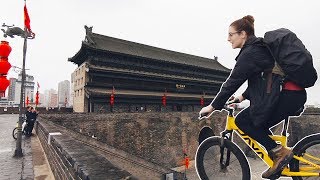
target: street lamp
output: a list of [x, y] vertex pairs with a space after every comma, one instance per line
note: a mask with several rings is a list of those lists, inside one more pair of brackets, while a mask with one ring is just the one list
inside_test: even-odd
[[18, 128], [16, 147], [14, 154], [15, 157], [22, 157], [23, 155], [21, 146], [22, 142], [22, 124], [24, 116], [23, 110], [24, 105], [25, 87], [25, 79], [26, 75], [25, 70], [25, 63], [27, 47], [27, 39], [32, 39], [34, 38], [34, 34], [27, 31], [27, 28], [22, 29], [18, 27], [14, 27], [14, 25], [10, 26], [6, 25], [3, 23], [2, 27], [7, 27], [7, 30], [2, 30], [4, 33], [4, 37], [8, 37], [14, 38], [14, 36], [19, 36], [24, 39], [23, 50], [23, 60], [22, 73], [21, 92], [20, 96], [19, 115]]
[[[21, 68], [17, 66], [12, 65], [11, 67], [13, 70], [14, 71], [17, 73], [22, 73], [22, 68]], [[31, 69], [25, 69], [26, 71]]]

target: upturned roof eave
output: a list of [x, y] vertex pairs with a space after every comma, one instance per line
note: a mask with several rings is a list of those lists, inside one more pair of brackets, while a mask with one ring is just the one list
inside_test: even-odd
[[81, 46], [81, 47], [77, 53], [72, 57], [68, 58], [68, 61], [78, 65], [82, 64], [86, 59], [85, 57], [87, 56], [86, 51], [90, 49], [96, 49], [94, 48], [93, 48], [85, 42], [83, 40]]

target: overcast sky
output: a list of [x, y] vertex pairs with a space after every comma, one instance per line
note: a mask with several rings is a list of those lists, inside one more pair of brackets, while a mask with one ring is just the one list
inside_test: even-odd
[[[197, 0], [27, 0], [27, 6], [31, 21], [31, 29], [36, 33], [36, 38], [28, 41], [27, 60], [26, 64], [27, 72], [35, 77], [35, 81], [40, 83], [40, 92], [50, 88], [57, 89], [58, 82], [71, 79], [71, 74], [77, 66], [67, 61], [71, 57], [77, 53], [85, 36], [84, 25], [93, 26], [93, 32], [109, 36], [171, 50], [209, 58], [219, 57], [218, 62], [231, 69], [235, 63], [234, 59], [240, 50], [233, 50], [227, 40], [227, 34], [230, 23], [249, 14], [254, 16], [256, 35], [261, 37], [268, 30], [284, 27], [294, 31], [312, 54], [317, 71], [320, 72], [320, 53], [319, 49], [320, 37], [320, 16], [318, 2], [314, 0], [303, 1], [293, 0], [271, 0], [267, 1], [231, 0], [225, 1]], [[0, 23], [23, 27], [23, 0], [1, 0]], [[10, 64], [22, 67], [22, 54], [23, 40], [17, 36], [15, 39], [7, 38], [13, 49], [9, 57]], [[320, 103], [320, 79], [314, 88], [308, 88], [308, 104]], [[10, 69], [9, 77], [17, 77], [17, 73]], [[1, 35], [0, 40], [6, 39]]]

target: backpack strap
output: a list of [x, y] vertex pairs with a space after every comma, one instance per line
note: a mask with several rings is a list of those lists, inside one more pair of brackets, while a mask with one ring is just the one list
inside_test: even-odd
[[[286, 75], [280, 66], [277, 62], [277, 60], [272, 52], [270, 48], [266, 42], [265, 43], [262, 37], [261, 42], [266, 48], [267, 48], [274, 60], [274, 68], [273, 66], [272, 72], [273, 74], [277, 74], [281, 76], [285, 79], [286, 77]], [[271, 82], [272, 84], [272, 81]]]
[[272, 72], [269, 72], [267, 76], [267, 92], [266, 90], [267, 94], [269, 94], [271, 93], [272, 85]]

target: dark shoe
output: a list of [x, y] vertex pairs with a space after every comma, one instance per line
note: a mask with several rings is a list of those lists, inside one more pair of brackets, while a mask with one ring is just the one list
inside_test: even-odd
[[269, 178], [282, 171], [288, 164], [293, 157], [293, 153], [290, 149], [284, 148], [286, 147], [280, 146], [282, 147], [278, 150], [274, 152], [271, 151], [269, 154], [274, 163], [272, 167], [267, 170], [268, 171], [263, 172], [262, 177], [265, 178]]

